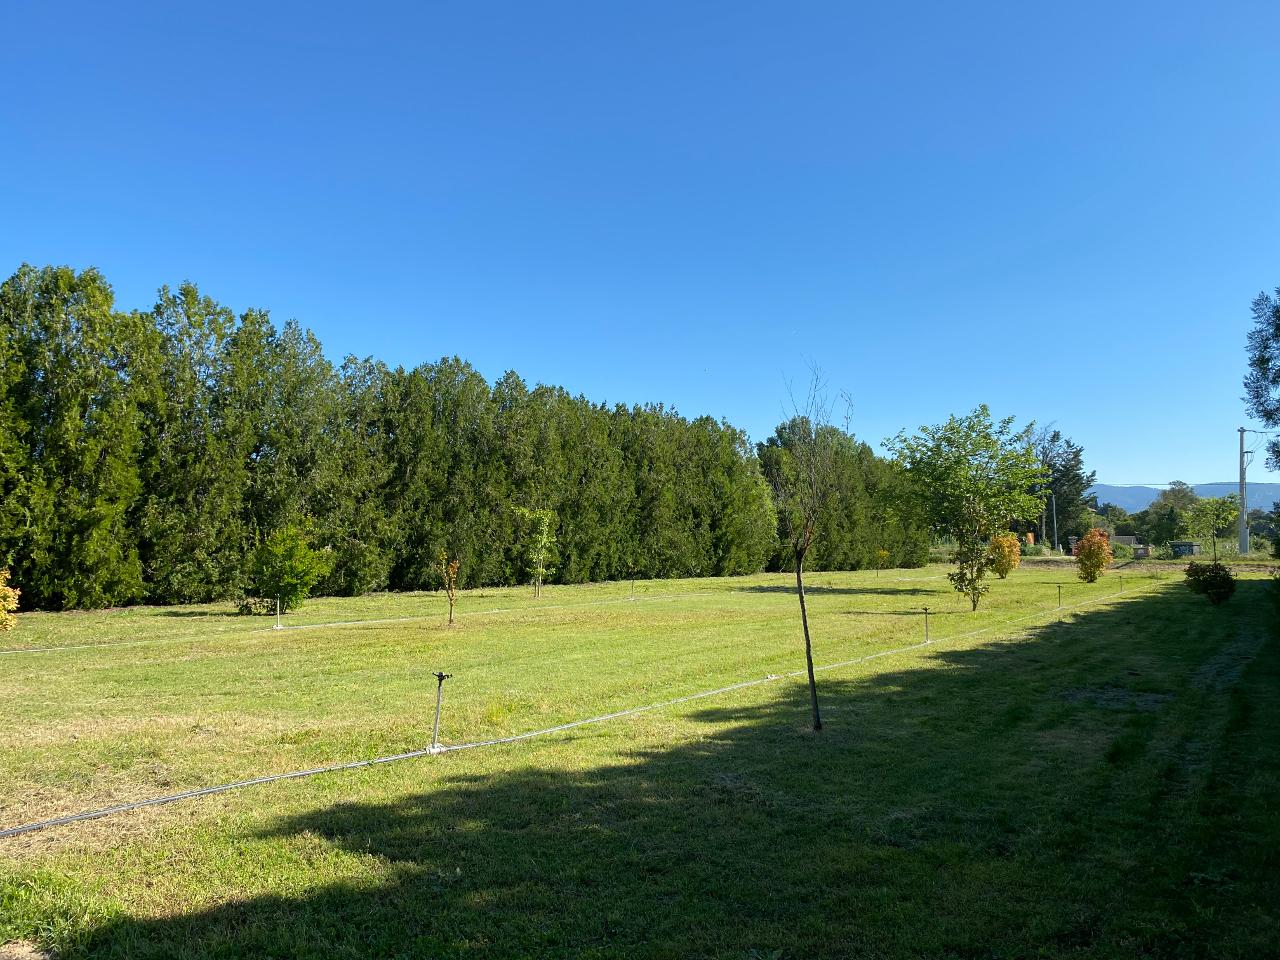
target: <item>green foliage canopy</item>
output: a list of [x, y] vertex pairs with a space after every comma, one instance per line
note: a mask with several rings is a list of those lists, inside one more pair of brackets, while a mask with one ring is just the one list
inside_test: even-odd
[[1220, 531], [1229, 530], [1236, 520], [1239, 512], [1239, 497], [1233, 494], [1222, 497], [1211, 497], [1201, 498], [1194, 502], [1185, 514], [1184, 524], [1194, 537], [1211, 543], [1213, 558], [1217, 559], [1217, 538]]
[[[831, 508], [818, 514], [806, 565], [813, 570], [831, 570], [921, 566], [928, 558], [929, 530], [914, 488], [901, 464], [876, 456], [870, 446], [833, 427], [825, 427], [815, 437], [826, 444], [832, 467], [827, 478]], [[792, 418], [780, 425], [772, 436], [756, 447], [761, 469], [772, 488], [778, 492], [780, 536], [775, 540], [767, 569], [786, 570], [792, 565], [796, 546], [792, 535], [800, 529], [796, 519], [794, 447], [798, 438], [810, 436], [811, 428], [803, 418]]]
[[985, 403], [964, 417], [951, 416], [944, 424], [922, 427], [914, 437], [901, 433], [886, 444], [914, 481], [930, 523], [937, 530], [954, 538], [957, 545], [955, 556], [956, 571], [949, 575], [955, 589], [969, 598], [974, 610], [988, 589], [982, 581], [991, 565], [986, 542], [1016, 521], [1028, 521], [1039, 516], [1043, 497], [1034, 492], [1045, 480], [1046, 472], [1031, 443], [1031, 426], [1015, 431], [1013, 417], [994, 422]]
[[[1248, 371], [1244, 381], [1246, 406], [1251, 415], [1270, 427], [1280, 426], [1280, 286], [1271, 295], [1261, 291], [1251, 304], [1252, 317], [1254, 324], [1247, 341]], [[1280, 439], [1273, 438], [1267, 441], [1268, 465], [1271, 469], [1280, 469]]]
[[516, 507], [516, 513], [524, 525], [523, 540], [525, 547], [525, 562], [534, 587], [535, 597], [540, 596], [544, 579], [553, 569], [556, 546], [556, 532], [558, 521], [554, 511], [543, 508]]
[[30, 608], [92, 607], [137, 602], [185, 602], [237, 597], [249, 590], [255, 549], [278, 529], [307, 522], [312, 544], [329, 550], [334, 563], [313, 589], [336, 594], [439, 586], [436, 552], [443, 546], [460, 561], [463, 586], [517, 583], [527, 564], [513, 504], [537, 504], [559, 517], [553, 577], [558, 583], [757, 572], [775, 553], [778, 519], [758, 460], [743, 431], [708, 416], [690, 420], [661, 405], [603, 406], [549, 385], [530, 387], [513, 371], [491, 384], [456, 356], [406, 369], [350, 356], [335, 368], [312, 335], [293, 321], [278, 327], [264, 309], [235, 314], [190, 284], [162, 288], [151, 311], [119, 312], [105, 279], [94, 270], [24, 266], [0, 286], [0, 565], [9, 564]]
[[1032, 444], [1044, 470], [1044, 477], [1039, 487], [1045, 493], [1052, 492], [1055, 500], [1051, 503], [1046, 495], [1042, 502], [1039, 519], [1040, 542], [1049, 543], [1053, 534], [1051, 508], [1056, 506], [1058, 543], [1065, 543], [1070, 536], [1082, 537], [1090, 528], [1087, 491], [1096, 479], [1096, 472], [1084, 470], [1083, 448], [1066, 437], [1059, 430], [1048, 427], [1032, 433]]
[[255, 550], [252, 557], [248, 588], [249, 597], [270, 601], [278, 598], [284, 611], [300, 607], [314, 585], [328, 575], [334, 562], [330, 551], [313, 549], [309, 544], [304, 529], [297, 525], [289, 525], [273, 531]]

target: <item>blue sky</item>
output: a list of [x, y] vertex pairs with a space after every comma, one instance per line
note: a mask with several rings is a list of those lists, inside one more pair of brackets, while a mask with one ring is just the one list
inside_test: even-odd
[[853, 400], [852, 430], [870, 442], [988, 401], [995, 412], [1059, 425], [1107, 483], [1233, 478], [1250, 299], [1280, 284], [1280, 59], [1274, 55], [1280, 10], [1275, 4], [1186, 4], [524, 3], [89, 5], [18, 2], [5, 6], [0, 123], [0, 274], [24, 261], [101, 267], [124, 307], [149, 306], [158, 285], [190, 279], [235, 310], [261, 305], [313, 328], [335, 361], [349, 352], [407, 366], [457, 353], [492, 380], [508, 369], [607, 402], [663, 401], [690, 415], [715, 414], [763, 438], [784, 414], [788, 380], [803, 385], [813, 362]]

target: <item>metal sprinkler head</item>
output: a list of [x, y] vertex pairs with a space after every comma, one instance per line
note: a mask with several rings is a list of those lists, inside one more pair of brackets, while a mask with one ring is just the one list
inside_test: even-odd
[[442, 703], [442, 693], [444, 681], [453, 675], [438, 671], [433, 674], [438, 679], [437, 695], [431, 745], [429, 752], [433, 754], [443, 752], [439, 744], [439, 733]]

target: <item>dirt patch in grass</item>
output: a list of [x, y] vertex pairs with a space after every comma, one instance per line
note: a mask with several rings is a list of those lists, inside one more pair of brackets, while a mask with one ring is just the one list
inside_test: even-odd
[[40, 950], [29, 942], [16, 941], [0, 945], [0, 960], [49, 960], [50, 955]]
[[1239, 681], [1245, 669], [1256, 657], [1266, 637], [1260, 632], [1249, 633], [1241, 630], [1233, 641], [1225, 645], [1197, 669], [1192, 678], [1192, 684], [1201, 689], [1222, 690], [1234, 687]]
[[1123, 687], [1106, 685], [1098, 687], [1077, 688], [1065, 691], [1062, 695], [1063, 699], [1073, 703], [1084, 703], [1110, 710], [1135, 710], [1141, 712], [1155, 712], [1172, 699], [1171, 694], [1134, 691]]

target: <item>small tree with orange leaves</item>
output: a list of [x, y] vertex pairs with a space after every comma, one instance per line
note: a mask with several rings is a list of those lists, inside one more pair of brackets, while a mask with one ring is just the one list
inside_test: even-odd
[[455, 609], [457, 594], [458, 573], [460, 564], [458, 559], [449, 560], [446, 552], [441, 549], [438, 559], [443, 582], [447, 594], [449, 606], [449, 625], [453, 625], [455, 620]]
[[14, 613], [18, 606], [20, 591], [16, 588], [9, 585], [10, 570], [6, 569], [0, 569], [0, 632], [6, 632], [12, 630], [16, 624], [16, 617]]
[[1093, 528], [1076, 545], [1075, 551], [1078, 569], [1078, 575], [1081, 580], [1091, 583], [1095, 582], [1100, 574], [1114, 559], [1108, 535], [1104, 530]]
[[988, 546], [989, 566], [1002, 579], [1007, 578], [1008, 574], [1019, 565], [1021, 556], [1020, 544], [1017, 536], [1009, 531], [992, 537]]

